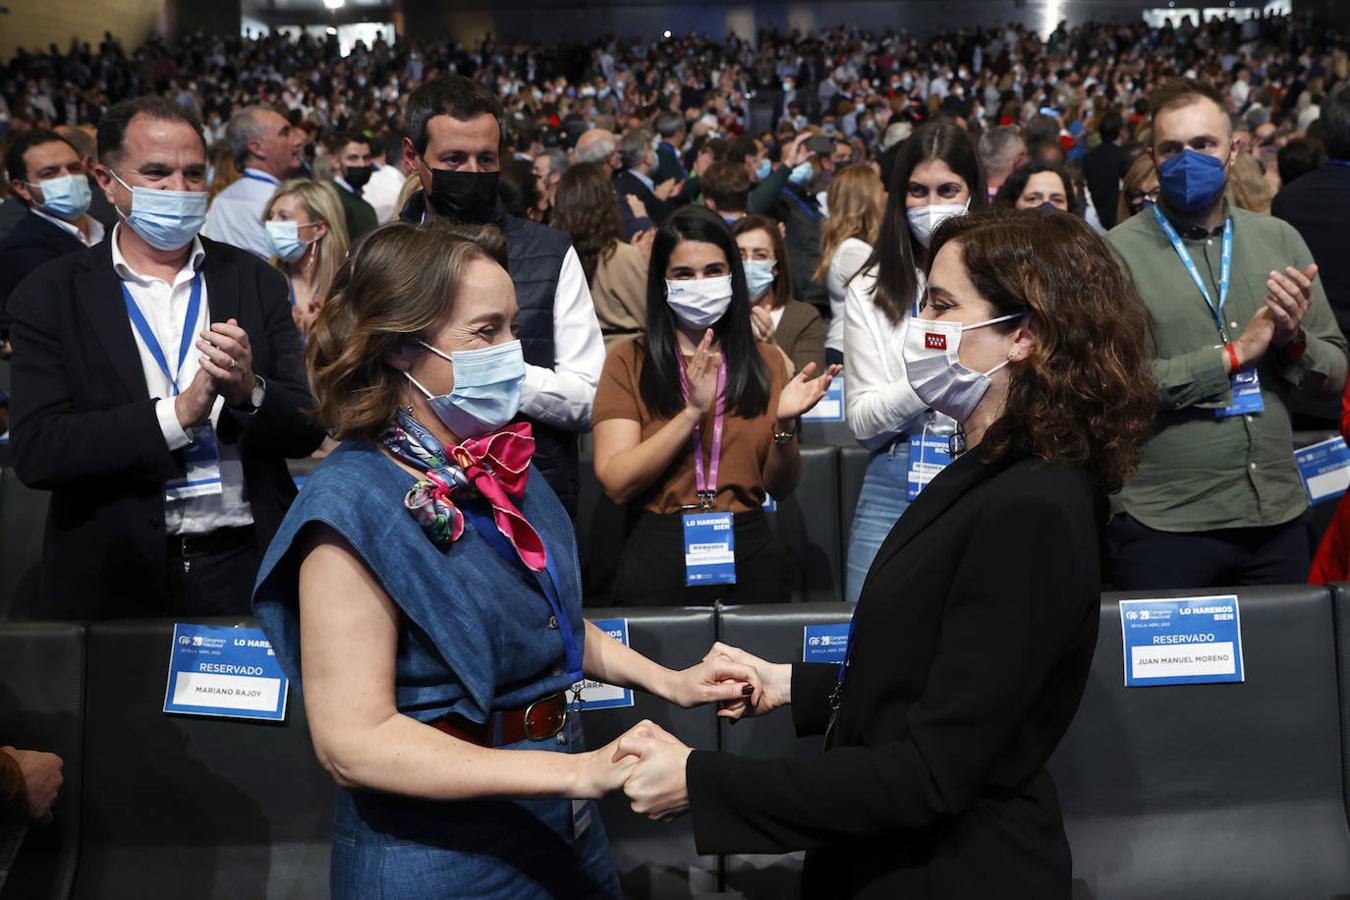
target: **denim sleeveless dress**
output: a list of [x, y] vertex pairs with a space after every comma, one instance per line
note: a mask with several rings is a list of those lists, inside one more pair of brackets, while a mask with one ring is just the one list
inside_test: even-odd
[[[310, 523], [322, 523], [344, 536], [401, 611], [396, 667], [396, 705], [400, 712], [425, 723], [455, 713], [482, 724], [493, 710], [516, 708], [569, 687], [563, 668], [563, 642], [544, 594], [523, 567], [500, 556], [466, 520], [464, 535], [444, 549], [435, 546], [402, 504], [415, 479], [369, 442], [346, 442], [316, 469], [291, 507], [262, 562], [254, 594], [254, 611], [290, 680], [301, 690], [298, 602], [298, 557]], [[333, 898], [584, 898], [621, 896], [617, 876], [595, 803], [585, 810], [589, 825], [574, 839], [572, 802], [566, 799], [433, 801], [338, 788], [331, 863], [331, 889]], [[535, 468], [518, 507], [544, 541], [558, 574], [561, 592], [578, 646], [584, 639], [578, 558], [570, 519]], [[583, 750], [577, 729], [546, 741], [504, 745], [502, 749], [575, 752]]]

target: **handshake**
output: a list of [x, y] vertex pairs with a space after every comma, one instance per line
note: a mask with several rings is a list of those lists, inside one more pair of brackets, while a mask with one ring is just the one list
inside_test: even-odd
[[[689, 805], [685, 766], [692, 749], [651, 721], [643, 721], [603, 748], [582, 755], [581, 797], [596, 799], [611, 791], [622, 789], [630, 801], [634, 812], [667, 823], [688, 811]], [[718, 702], [717, 716], [735, 721], [743, 717], [766, 714], [790, 702], [791, 664], [771, 664], [740, 649], [716, 643], [700, 664], [672, 674], [666, 698], [684, 708]]]

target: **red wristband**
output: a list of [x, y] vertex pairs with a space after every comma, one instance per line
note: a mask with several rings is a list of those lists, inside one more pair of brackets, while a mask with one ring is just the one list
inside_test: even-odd
[[1233, 343], [1229, 342], [1223, 346], [1231, 365], [1231, 370], [1234, 374], [1242, 369], [1241, 364]]

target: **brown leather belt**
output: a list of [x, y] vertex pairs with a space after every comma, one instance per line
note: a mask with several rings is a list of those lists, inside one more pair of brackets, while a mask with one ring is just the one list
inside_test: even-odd
[[494, 712], [484, 724], [475, 723], [459, 715], [452, 715], [429, 723], [434, 729], [478, 746], [491, 747], [516, 743], [524, 740], [543, 741], [558, 735], [565, 726], [568, 713], [565, 695], [561, 692], [540, 699], [524, 707]]

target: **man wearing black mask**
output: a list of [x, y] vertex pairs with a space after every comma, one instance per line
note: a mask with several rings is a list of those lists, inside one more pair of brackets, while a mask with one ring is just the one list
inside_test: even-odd
[[453, 75], [424, 84], [409, 96], [405, 115], [407, 136], [403, 143], [406, 168], [417, 173], [422, 188], [400, 213], [404, 221], [421, 222], [436, 216], [464, 225], [493, 225], [504, 230], [508, 243], [509, 269], [516, 290], [519, 335], [527, 367], [519, 404], [522, 418], [531, 423], [537, 444], [533, 460], [571, 514], [575, 513], [578, 488], [578, 433], [589, 428], [592, 403], [605, 357], [600, 329], [580, 259], [563, 232], [507, 214], [498, 199], [503, 113], [499, 101], [486, 87], [463, 76]]
[[344, 211], [349, 239], [353, 244], [361, 235], [379, 225], [374, 208], [360, 194], [373, 173], [373, 157], [369, 140], [365, 135], [353, 132], [339, 136], [332, 146], [337, 168], [334, 184]]

